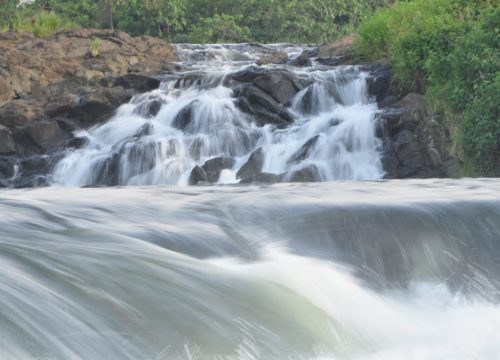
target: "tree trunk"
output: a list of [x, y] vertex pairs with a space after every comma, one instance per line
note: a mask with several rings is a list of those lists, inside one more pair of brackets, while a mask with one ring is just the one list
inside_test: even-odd
[[99, 15], [101, 28], [106, 29], [114, 29], [113, 22], [113, 12], [111, 0], [99, 0]]

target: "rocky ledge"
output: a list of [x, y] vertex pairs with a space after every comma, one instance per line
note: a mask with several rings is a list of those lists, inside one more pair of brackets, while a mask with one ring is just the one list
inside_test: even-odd
[[178, 61], [174, 48], [163, 40], [145, 36], [133, 38], [122, 32], [106, 30], [78, 29], [58, 33], [47, 39], [36, 39], [29, 33], [0, 33], [0, 186], [6, 186], [17, 172], [23, 172], [13, 186], [35, 186], [43, 184], [43, 175], [58, 158], [58, 149], [79, 146], [78, 141], [73, 138], [73, 131], [77, 128], [87, 128], [108, 119], [117, 107], [130, 99], [134, 94], [157, 88], [160, 82], [152, 76], [173, 69], [172, 61]]

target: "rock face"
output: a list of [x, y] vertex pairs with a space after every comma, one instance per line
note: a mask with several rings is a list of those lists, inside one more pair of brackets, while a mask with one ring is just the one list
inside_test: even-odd
[[450, 156], [447, 151], [450, 146], [451, 140], [444, 126], [440, 125], [435, 118], [427, 113], [422, 95], [411, 93], [390, 107], [385, 108], [380, 116], [381, 126], [381, 131], [380, 135], [384, 140], [383, 158], [382, 159], [387, 178], [427, 178], [451, 176], [457, 176], [456, 167], [457, 160]]
[[237, 178], [245, 180], [253, 177], [260, 173], [262, 169], [264, 162], [264, 153], [262, 148], [259, 148], [253, 152], [250, 156], [246, 163], [241, 167], [237, 174]]
[[226, 80], [226, 85], [234, 89], [238, 107], [244, 112], [251, 114], [256, 118], [257, 125], [262, 126], [269, 124], [275, 125], [276, 127], [281, 128], [288, 126], [293, 120], [291, 115], [287, 108], [291, 100], [297, 93], [311, 84], [309, 80], [301, 78], [292, 72], [280, 69], [271, 69], [254, 67], [250, 67], [230, 75]]
[[[58, 149], [76, 144], [72, 133], [77, 129], [93, 126], [109, 118], [118, 106], [126, 102], [137, 93], [151, 90], [159, 86], [159, 81], [152, 76], [172, 69], [172, 62], [178, 60], [173, 47], [159, 39], [145, 36], [134, 38], [122, 32], [106, 30], [78, 29], [58, 33], [47, 39], [35, 39], [31, 34], [17, 33], [0, 33], [0, 160], [2, 185], [13, 175], [12, 170], [16, 164], [23, 180], [14, 181], [13, 186], [27, 186], [44, 184], [40, 179], [27, 181], [26, 174], [35, 173], [34, 169], [38, 166], [37, 179], [48, 172], [53, 161], [38, 161], [24, 159], [56, 159]], [[90, 56], [90, 45], [98, 38], [102, 44], [97, 57]], [[103, 171], [113, 171], [112, 159], [103, 165]], [[152, 112], [156, 109], [145, 109]]]

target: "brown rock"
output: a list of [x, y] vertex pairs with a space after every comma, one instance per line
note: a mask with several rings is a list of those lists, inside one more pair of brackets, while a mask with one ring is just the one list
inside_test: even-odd
[[17, 100], [8, 103], [0, 108], [0, 124], [10, 128], [26, 125], [32, 121], [38, 119], [43, 118], [42, 110], [39, 103], [35, 101]]
[[355, 39], [356, 39], [354, 35], [349, 35], [340, 38], [329, 44], [322, 46], [319, 50], [318, 57], [323, 58], [341, 57], [342, 58], [352, 58], [353, 54], [354, 46]]
[[267, 54], [263, 56], [257, 61], [257, 65], [276, 64], [283, 64], [287, 62], [288, 60], [288, 56], [286, 52], [281, 51], [277, 51], [270, 54]]
[[[79, 79], [87, 84], [93, 83], [106, 76], [121, 76], [131, 72], [139, 72], [145, 74], [156, 74], [169, 66], [170, 62], [178, 60], [173, 47], [160, 39], [145, 36], [134, 38], [122, 32], [107, 30], [81, 29], [59, 32], [48, 39], [34, 39], [31, 35], [12, 33], [4, 33], [0, 38], [0, 63], [2, 67], [0, 85], [1, 93], [0, 104], [17, 96], [42, 98], [47, 95], [46, 87], [56, 88], [58, 83], [68, 81], [68, 79]], [[89, 50], [92, 43], [96, 39], [100, 39], [102, 43], [98, 58], [89, 57]]]

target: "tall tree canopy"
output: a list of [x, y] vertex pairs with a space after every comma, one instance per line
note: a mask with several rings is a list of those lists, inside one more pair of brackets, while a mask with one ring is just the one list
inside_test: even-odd
[[145, 34], [165, 37], [172, 41], [209, 42], [233, 42], [246, 41], [269, 42], [296, 42], [311, 43], [325, 42], [345, 33], [376, 7], [393, 2], [392, 0], [206, 0], [30, 0], [19, 3], [19, 0], [3, 0], [0, 4], [0, 29], [15, 29], [17, 24], [23, 19], [37, 16], [41, 11], [52, 12], [65, 20], [61, 23], [69, 23], [83, 27], [112, 28], [122, 30], [135, 35]]

